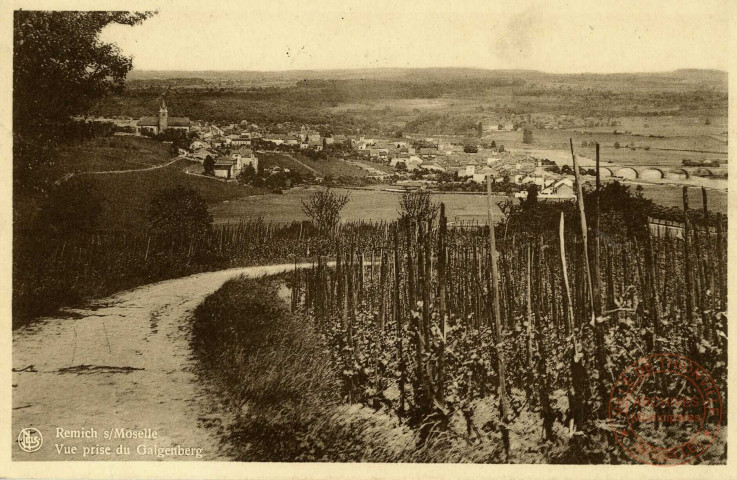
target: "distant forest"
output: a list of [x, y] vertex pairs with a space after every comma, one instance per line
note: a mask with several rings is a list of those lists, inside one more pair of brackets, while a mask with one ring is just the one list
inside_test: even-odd
[[[154, 113], [160, 98], [165, 95], [172, 114], [210, 121], [237, 121], [245, 119], [263, 126], [286, 122], [331, 125], [337, 130], [375, 132], [390, 129], [397, 117], [401, 117], [407, 131], [422, 131], [423, 122], [418, 111], [400, 111], [387, 106], [383, 114], [337, 110], [341, 104], [358, 104], [389, 100], [434, 99], [454, 99], [477, 102], [480, 109], [505, 114], [542, 113], [583, 117], [685, 115], [727, 116], [727, 76], [724, 71], [682, 70], [667, 73], [598, 75], [559, 75], [522, 71], [491, 71], [460, 69], [430, 69], [408, 70], [381, 69], [375, 70], [308, 72], [135, 72], [130, 75], [127, 88], [122, 94], [106, 98], [90, 113], [107, 116], [130, 116], [134, 118]], [[471, 132], [476, 118], [459, 109], [450, 108], [443, 113], [451, 119], [440, 124], [446, 133], [464, 134]]]

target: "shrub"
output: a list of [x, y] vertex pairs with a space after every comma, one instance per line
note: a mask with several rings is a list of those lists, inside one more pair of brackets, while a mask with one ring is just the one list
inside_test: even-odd
[[411, 221], [418, 223], [422, 222], [433, 221], [438, 213], [439, 205], [435, 202], [433, 202], [431, 194], [425, 190], [417, 190], [403, 193], [399, 201], [399, 208], [398, 212], [400, 220], [404, 222]]
[[349, 194], [342, 195], [336, 194], [328, 188], [312, 193], [307, 201], [302, 200], [303, 209], [304, 213], [309, 217], [320, 231], [322, 234], [333, 232], [340, 221], [340, 213], [350, 200]]
[[162, 234], [175, 238], [179, 236], [202, 237], [208, 233], [212, 224], [212, 217], [208, 210], [205, 200], [196, 190], [179, 185], [173, 188], [160, 190], [151, 200], [148, 211], [148, 216], [150, 229], [153, 233]]

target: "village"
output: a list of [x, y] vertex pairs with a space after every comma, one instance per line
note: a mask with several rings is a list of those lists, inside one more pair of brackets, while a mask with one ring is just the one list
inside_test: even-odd
[[[173, 150], [179, 156], [199, 163], [200, 167], [187, 168], [187, 173], [203, 175], [226, 182], [248, 183], [258, 178], [264, 179], [274, 175], [287, 176], [288, 180], [277, 185], [287, 188], [298, 182], [322, 184], [326, 179], [319, 175], [292, 176], [289, 168], [276, 165], [268, 167], [259, 165], [258, 152], [280, 153], [284, 155], [297, 154], [314, 162], [330, 159], [349, 163], [366, 171], [371, 184], [385, 185], [389, 191], [424, 189], [459, 192], [479, 192], [485, 190], [486, 177], [491, 177], [500, 190], [524, 199], [531, 185], [536, 186], [539, 199], [570, 200], [575, 199], [573, 169], [567, 165], [559, 166], [551, 160], [509, 150], [494, 140], [493, 132], [518, 132], [525, 141], [532, 136], [532, 128], [509, 122], [490, 125], [477, 124], [476, 137], [465, 137], [405, 135], [395, 138], [361, 135], [334, 134], [308, 125], [277, 124], [277, 128], [266, 129], [245, 120], [225, 124], [169, 115], [167, 104], [162, 99], [157, 116], [144, 116], [138, 120], [124, 119], [86, 119], [90, 121], [114, 123], [118, 131], [115, 135], [133, 135], [153, 137], [173, 144]], [[595, 170], [582, 168], [582, 175], [595, 175]], [[547, 123], [540, 128], [552, 128]]]

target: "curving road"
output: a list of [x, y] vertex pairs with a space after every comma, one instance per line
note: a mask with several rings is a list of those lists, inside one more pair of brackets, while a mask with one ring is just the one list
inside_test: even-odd
[[[13, 443], [13, 460], [198, 460], [227, 459], [220, 449], [217, 431], [225, 419], [205, 383], [198, 380], [189, 341], [189, 316], [202, 301], [229, 279], [241, 275], [253, 277], [293, 270], [294, 264], [250, 267], [203, 273], [144, 286], [109, 297], [83, 309], [64, 310], [55, 318], [45, 318], [13, 332], [13, 436], [17, 437], [22, 428], [34, 427], [43, 434], [44, 441], [40, 450], [30, 453], [22, 452], [17, 441]], [[135, 451], [142, 448], [176, 446], [202, 448], [202, 458], [197, 458], [196, 451], [159, 457]], [[105, 438], [114, 428], [157, 431], [158, 438]], [[57, 453], [65, 447], [77, 447], [76, 453]], [[115, 451], [120, 445], [130, 448], [130, 454]], [[300, 269], [313, 264], [299, 264]]]

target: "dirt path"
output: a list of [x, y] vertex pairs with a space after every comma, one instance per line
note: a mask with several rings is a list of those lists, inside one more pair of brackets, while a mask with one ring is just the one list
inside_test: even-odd
[[[83, 447], [111, 446], [111, 454], [84, 457], [88, 459], [141, 460], [175, 459], [180, 460], [226, 459], [218, 449], [217, 428], [220, 419], [212, 396], [198, 380], [190, 345], [189, 317], [197, 305], [229, 279], [238, 275], [259, 276], [293, 270], [294, 264], [242, 268], [203, 273], [149, 285], [115, 295], [83, 309], [62, 311], [57, 318], [47, 318], [13, 332], [13, 430], [14, 441], [22, 428], [34, 427], [41, 431], [44, 441], [40, 451], [25, 453], [13, 442], [13, 460], [82, 460]], [[202, 448], [202, 459], [192, 455], [172, 456], [140, 455], [135, 451], [141, 445], [163, 447], [176, 446]], [[159, 434], [157, 439], [109, 439], [104, 436], [114, 428], [133, 429], [151, 429]], [[76, 430], [93, 428], [97, 438], [65, 438], [57, 436], [57, 428]], [[78, 447], [77, 454], [62, 455], [57, 452], [57, 446]], [[115, 453], [119, 444], [131, 448], [130, 455]]]
[[115, 170], [101, 171], [97, 171], [81, 172], [75, 174], [77, 175], [92, 175], [115, 174], [120, 174], [140, 172], [150, 171], [159, 169], [167, 167], [178, 161], [187, 158], [185, 157], [179, 156], [164, 164], [151, 166], [143, 168], [135, 169]]
[[284, 153], [284, 155], [305, 168], [314, 174], [314, 175], [322, 177], [324, 173], [322, 173], [310, 166], [299, 160], [288, 153]]
[[177, 156], [168, 162], [163, 164], [142, 168], [117, 170], [95, 171], [91, 171], [71, 173], [65, 175], [55, 182], [57, 185], [67, 181], [73, 177], [77, 176], [90, 175], [122, 174], [143, 172], [156, 170], [167, 167], [178, 161], [186, 158], [187, 157]]

